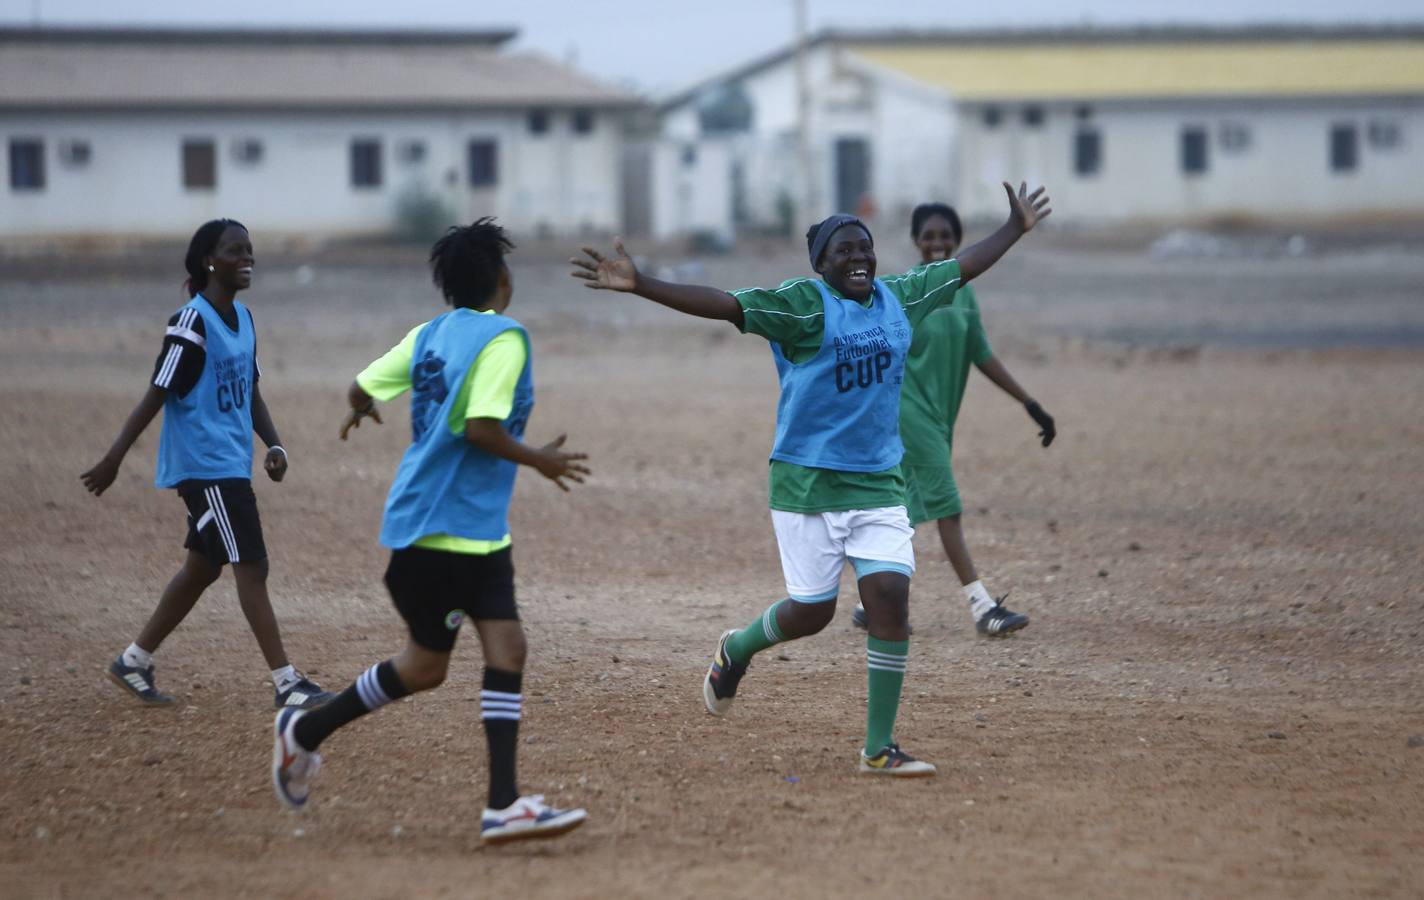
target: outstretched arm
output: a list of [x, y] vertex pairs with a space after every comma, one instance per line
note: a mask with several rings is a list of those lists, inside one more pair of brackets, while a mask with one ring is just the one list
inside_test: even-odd
[[699, 317], [727, 321], [743, 328], [743, 308], [731, 294], [715, 288], [668, 282], [646, 276], [639, 272], [620, 239], [615, 239], [615, 256], [608, 257], [589, 247], [582, 248], [587, 258], [574, 257], [569, 261], [575, 268], [571, 276], [585, 281], [585, 287], [597, 290], [610, 290], [633, 293], [683, 313]]
[[87, 490], [99, 497], [115, 480], [122, 461], [133, 444], [163, 406], [167, 391], [150, 383], [146, 392], [129, 416], [116, 439], [100, 461], [80, 476]]
[[958, 254], [962, 280], [967, 283], [982, 274], [995, 264], [1020, 238], [1051, 213], [1050, 200], [1041, 186], [1029, 195], [1025, 183], [1021, 183], [1017, 195], [1008, 182], [1002, 182], [1010, 202], [1010, 215], [1006, 223], [989, 236]]
[[995, 384], [1023, 405], [1026, 411], [1040, 428], [1039, 436], [1044, 447], [1049, 446], [1056, 436], [1056, 422], [1017, 382], [997, 357], [991, 357], [983, 363], [977, 365], [980, 371]]
[[566, 441], [566, 435], [562, 434], [549, 444], [536, 448], [515, 439], [503, 426], [500, 420], [489, 418], [473, 418], [466, 420], [465, 438], [472, 444], [490, 454], [519, 464], [533, 467], [567, 493], [569, 488], [562, 479], [582, 483], [590, 470], [578, 461], [587, 459], [586, 453], [566, 453], [560, 449]]

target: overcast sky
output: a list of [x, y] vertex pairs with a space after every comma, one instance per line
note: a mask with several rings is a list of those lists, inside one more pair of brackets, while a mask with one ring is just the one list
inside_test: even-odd
[[[473, 0], [248, 0], [232, 5], [171, 0], [0, 0], [0, 24], [134, 24], [166, 27], [239, 26], [460, 28], [511, 27], [520, 31], [515, 47], [532, 48], [574, 63], [589, 73], [653, 94], [670, 91], [791, 42], [793, 0], [719, 0], [697, 4], [668, 0]], [[1138, 0], [1023, 0], [1013, 3], [974, 3], [951, 0], [807, 0], [810, 28], [932, 28], [1144, 23], [1353, 23], [1424, 22], [1424, 5], [1418, 0], [1203, 0], [1149, 3]]]

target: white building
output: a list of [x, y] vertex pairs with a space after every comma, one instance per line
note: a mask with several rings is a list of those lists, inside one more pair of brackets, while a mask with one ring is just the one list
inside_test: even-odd
[[733, 147], [729, 228], [785, 225], [786, 206], [809, 194], [807, 222], [837, 210], [869, 213], [888, 223], [904, 223], [916, 202], [945, 199], [972, 217], [999, 217], [1005, 208], [1001, 180], [1040, 182], [1051, 187], [1057, 221], [1090, 223], [1229, 219], [1286, 220], [1424, 215], [1424, 28], [1327, 29], [1246, 28], [853, 34], [831, 31], [810, 39], [805, 50], [807, 145], [800, 145], [795, 56], [791, 47], [736, 68], [671, 97], [660, 106], [662, 139], [691, 149], [709, 144]]
[[325, 236], [383, 233], [492, 215], [516, 232], [566, 233], [622, 227], [620, 167], [623, 120], [637, 99], [539, 56], [505, 53], [499, 48], [514, 32], [313, 32], [0, 29], [0, 144], [6, 148], [8, 175], [0, 200], [0, 239], [103, 235], [186, 236], [202, 221], [217, 216], [235, 217], [266, 234]]

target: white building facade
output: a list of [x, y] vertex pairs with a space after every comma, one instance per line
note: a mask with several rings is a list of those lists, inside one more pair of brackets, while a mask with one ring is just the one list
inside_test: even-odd
[[493, 215], [514, 232], [556, 234], [615, 231], [622, 226], [620, 160], [624, 115], [637, 101], [539, 57], [507, 55], [498, 49], [509, 33], [432, 34], [63, 32], [0, 32], [0, 145], [6, 149], [8, 174], [0, 209], [0, 238], [54, 238], [114, 235], [141, 237], [187, 235], [197, 223], [216, 216], [235, 217], [264, 232], [314, 237], [382, 234]]
[[[1089, 224], [1231, 220], [1318, 220], [1424, 215], [1424, 29], [1318, 31], [1291, 29], [849, 34], [828, 33], [812, 39], [804, 51], [807, 90], [804, 112], [798, 111], [795, 54], [789, 49], [740, 67], [671, 98], [661, 106], [663, 138], [690, 147], [713, 141], [732, 145], [742, 194], [729, 227], [769, 227], [783, 220], [786, 198], [802, 201], [804, 222], [838, 211], [861, 212], [892, 225], [904, 223], [912, 206], [929, 199], [950, 201], [970, 218], [998, 218], [1006, 208], [1001, 182], [1026, 180], [1051, 187], [1057, 221]], [[750, 110], [739, 133], [708, 135], [704, 116], [726, 92], [735, 92]], [[805, 147], [798, 138], [801, 118], [808, 126]]]

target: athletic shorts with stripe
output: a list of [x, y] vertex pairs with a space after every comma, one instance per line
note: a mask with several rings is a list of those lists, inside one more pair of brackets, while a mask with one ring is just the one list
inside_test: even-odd
[[424, 648], [438, 652], [449, 652], [454, 646], [460, 625], [464, 619], [515, 620], [519, 618], [515, 598], [512, 548], [506, 547], [491, 554], [468, 554], [413, 546], [393, 551], [384, 579], [397, 610], [407, 623], [412, 640]]
[[267, 556], [255, 494], [248, 479], [225, 479], [216, 481], [192, 480], [181, 482], [176, 489], [188, 508], [188, 529], [184, 547], [201, 553], [219, 567], [228, 563], [264, 561]]

